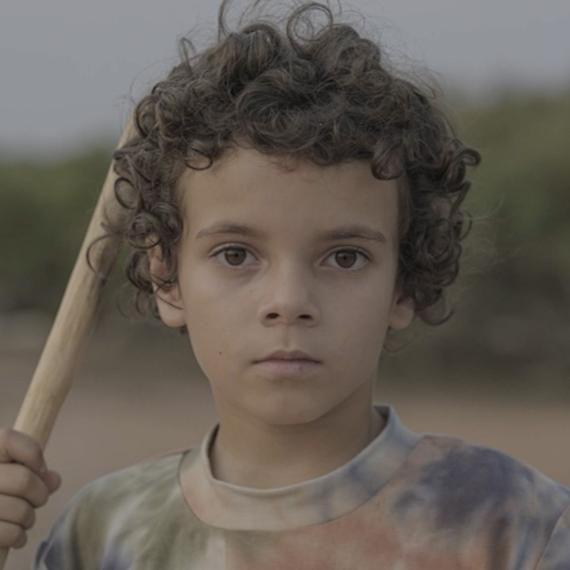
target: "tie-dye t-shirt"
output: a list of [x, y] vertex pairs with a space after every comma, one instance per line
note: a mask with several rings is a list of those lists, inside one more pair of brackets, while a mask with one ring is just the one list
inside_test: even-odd
[[[219, 425], [213, 427], [198, 447], [170, 453], [106, 475], [86, 485], [72, 498], [37, 551], [34, 569], [41, 570], [391, 570], [570, 570], [570, 490], [538, 471], [497, 450], [469, 444], [457, 437], [408, 431], [391, 405], [377, 404], [376, 409], [387, 420], [383, 431], [349, 462], [323, 476], [288, 486], [269, 489], [247, 488], [213, 478], [208, 454]], [[181, 464], [185, 458], [184, 490], [181, 485]]]

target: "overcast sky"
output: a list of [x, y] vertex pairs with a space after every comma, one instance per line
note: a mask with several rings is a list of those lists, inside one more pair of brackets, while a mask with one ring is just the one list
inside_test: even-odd
[[[130, 105], [129, 97], [137, 99], [177, 62], [176, 40], [197, 26], [196, 46], [200, 49], [216, 32], [217, 0], [92, 0], [3, 0], [0, 15], [0, 147], [3, 155], [17, 153], [26, 147], [45, 155], [60, 155], [99, 137], [116, 140]], [[443, 85], [456, 82], [473, 96], [484, 96], [496, 83], [521, 85], [548, 90], [570, 85], [570, 0], [342, 0], [342, 5], [365, 16], [364, 30], [380, 34], [381, 42], [398, 58], [403, 54], [432, 71]], [[230, 14], [230, 19], [250, 2], [238, 0]], [[286, 0], [269, 3], [282, 6]]]

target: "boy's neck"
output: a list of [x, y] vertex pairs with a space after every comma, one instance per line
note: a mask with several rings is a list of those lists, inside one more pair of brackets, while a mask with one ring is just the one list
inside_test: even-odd
[[385, 421], [368, 401], [368, 406], [356, 405], [339, 408], [337, 413], [329, 414], [318, 421], [304, 424], [293, 430], [272, 425], [260, 430], [259, 423], [249, 422], [244, 418], [234, 414], [226, 416], [222, 419], [210, 452], [211, 469], [215, 478], [235, 485], [265, 489], [292, 485], [324, 475], [347, 463], [368, 445], [384, 429]]

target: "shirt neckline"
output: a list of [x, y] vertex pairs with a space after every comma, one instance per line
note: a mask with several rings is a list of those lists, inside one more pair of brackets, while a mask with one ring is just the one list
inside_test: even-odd
[[[199, 447], [192, 448], [183, 453], [178, 466], [177, 487], [181, 499], [197, 518], [206, 524], [222, 529], [272, 531], [286, 530], [326, 522], [339, 517], [357, 508], [375, 496], [401, 466], [421, 436], [407, 429], [401, 422], [393, 406], [386, 404], [375, 404], [374, 409], [385, 418], [384, 428], [370, 443], [348, 462], [324, 475], [288, 486], [266, 489], [239, 486], [216, 479], [212, 474], [209, 450], [219, 427], [219, 422], [205, 435]], [[183, 486], [181, 466], [186, 465]]]

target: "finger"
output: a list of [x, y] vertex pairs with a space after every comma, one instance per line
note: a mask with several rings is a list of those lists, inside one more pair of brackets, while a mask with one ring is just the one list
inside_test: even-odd
[[42, 448], [38, 442], [28, 435], [22, 432], [9, 428], [2, 428], [0, 431], [0, 463], [6, 463], [15, 462], [25, 465], [37, 473], [40, 474], [45, 466], [45, 462]]
[[48, 470], [46, 474], [42, 478], [48, 489], [48, 492], [51, 494], [60, 488], [62, 482], [62, 478], [60, 474], [56, 471]]
[[4, 495], [0, 495], [0, 521], [19, 525], [24, 530], [30, 529], [35, 524], [36, 518], [35, 511], [28, 501], [20, 498]]
[[36, 474], [28, 468], [22, 465], [14, 463], [4, 465], [0, 494], [26, 499], [34, 508], [41, 507], [47, 503], [49, 496], [49, 491], [44, 481]]
[[0, 548], [22, 548], [27, 542], [27, 536], [25, 531], [18, 525], [0, 521]]
[[27, 543], [28, 540], [27, 535], [24, 531], [20, 536], [20, 537], [16, 544], [14, 544], [13, 548], [16, 549], [20, 549], [24, 547]]

